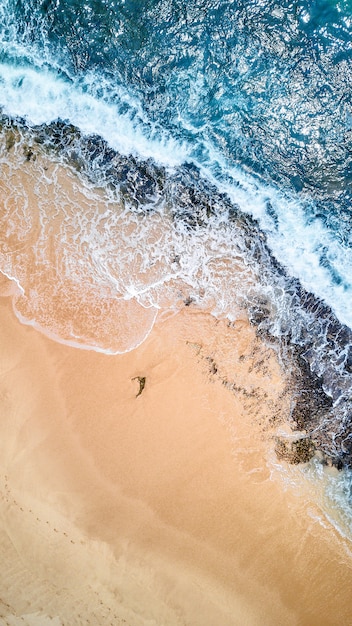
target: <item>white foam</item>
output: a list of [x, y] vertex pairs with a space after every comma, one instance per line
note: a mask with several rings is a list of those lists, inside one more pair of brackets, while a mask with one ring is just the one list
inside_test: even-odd
[[152, 318], [141, 329], [141, 324], [132, 319], [129, 325], [136, 331], [132, 333], [129, 343], [122, 348], [115, 346], [120, 344], [119, 337], [111, 337], [111, 345], [103, 344], [98, 334], [94, 341], [89, 341], [83, 337], [78, 335], [70, 339], [64, 337], [58, 332], [53, 331], [37, 322], [37, 319], [31, 319], [22, 315], [18, 310], [16, 306], [16, 297], [13, 301], [13, 310], [18, 320], [25, 325], [30, 326], [55, 342], [75, 348], [96, 352], [108, 355], [119, 355], [127, 353], [137, 348], [144, 343], [150, 334], [154, 326], [158, 312], [155, 308]]
[[325, 467], [318, 459], [313, 458], [309, 464], [296, 470], [309, 481], [310, 486], [315, 492], [316, 499], [326, 520], [335, 527], [341, 535], [351, 540], [352, 538], [352, 503], [351, 499], [352, 493], [352, 472], [348, 469], [339, 470], [332, 471], [333, 468]]
[[296, 494], [301, 500], [306, 512], [313, 521], [326, 529], [335, 528], [342, 537], [352, 540], [352, 471], [348, 469], [339, 470], [322, 464], [321, 459], [315, 456], [307, 463], [292, 465], [278, 460], [273, 450], [269, 451], [267, 461], [272, 481], [279, 479], [284, 488]]
[[[287, 269], [289, 274], [300, 279], [302, 286], [329, 304], [341, 322], [352, 328], [352, 310], [350, 305], [352, 293], [352, 250], [338, 240], [334, 233], [327, 228], [320, 219], [312, 216], [312, 201], [308, 198], [299, 198], [258, 182], [248, 174], [234, 168], [230, 168], [223, 162], [222, 167], [224, 173], [230, 175], [231, 182], [215, 180], [210, 168], [202, 167], [202, 171], [245, 212], [253, 216], [259, 223], [261, 228], [266, 235], [268, 244], [276, 259]], [[266, 210], [269, 201], [277, 217], [276, 223]], [[321, 263], [326, 256], [331, 271]], [[341, 279], [338, 285], [333, 278], [332, 272]], [[216, 159], [221, 162], [221, 155], [216, 154]]]
[[[122, 87], [112, 89], [101, 77], [90, 74], [76, 83], [69, 76], [59, 75], [42, 62], [41, 66], [32, 50], [31, 64], [19, 66], [4, 63], [0, 63], [0, 103], [7, 115], [23, 117], [33, 124], [49, 123], [59, 118], [69, 121], [80, 128], [83, 133], [101, 135], [115, 149], [125, 155], [133, 154], [142, 158], [151, 158], [168, 167], [173, 167], [191, 159], [200, 167], [203, 175], [217, 185], [220, 190], [226, 192], [235, 204], [258, 220], [273, 253], [291, 275], [298, 277], [305, 288], [328, 303], [342, 323], [352, 327], [352, 310], [350, 304], [352, 292], [352, 250], [338, 240], [332, 232], [310, 212], [309, 200], [297, 196], [285, 194], [274, 187], [263, 184], [247, 173], [229, 165], [223, 155], [208, 141], [191, 145], [173, 138], [167, 131], [150, 122], [137, 98]], [[20, 45], [13, 43], [8, 45], [12, 55], [20, 57], [24, 52]], [[277, 217], [275, 222], [266, 210], [269, 201]], [[120, 113], [121, 104], [125, 104], [128, 112]], [[323, 267], [322, 256], [327, 260], [329, 267]], [[340, 279], [338, 285], [333, 274]]]
[[[150, 122], [146, 123], [140, 110], [136, 110], [135, 106], [126, 114], [119, 113], [122, 98], [126, 101], [126, 90], [117, 90], [109, 97], [118, 100], [116, 104], [102, 97], [98, 98], [95, 94], [94, 77], [90, 76], [86, 81], [75, 84], [44, 67], [18, 67], [8, 64], [0, 63], [0, 104], [5, 114], [22, 117], [32, 124], [39, 125], [60, 119], [68, 121], [78, 127], [85, 134], [97, 134], [107, 140], [112, 147], [124, 155], [132, 154], [145, 159], [152, 158], [157, 162], [172, 167], [180, 164], [189, 156], [185, 146], [174, 140], [169, 134]], [[99, 81], [100, 91], [104, 91]]]
[[[21, 283], [22, 292], [15, 300], [15, 310], [20, 321], [33, 326], [53, 339], [73, 346], [109, 353], [122, 353], [135, 348], [146, 339], [153, 325], [158, 311], [175, 311], [191, 300], [196, 306], [210, 310], [218, 317], [234, 317], [249, 284], [255, 284], [253, 263], [250, 268], [245, 262], [245, 253], [240, 231], [235, 237], [230, 223], [214, 217], [207, 226], [188, 230], [182, 222], [172, 220], [167, 208], [161, 205], [147, 217], [126, 209], [117, 202], [99, 194], [88, 183], [84, 183], [63, 166], [55, 168], [48, 187], [46, 174], [42, 175], [41, 157], [39, 152], [30, 167], [40, 202], [31, 196], [24, 208], [25, 213], [14, 217], [13, 230], [17, 230], [21, 219], [26, 219], [35, 226], [27, 231], [21, 248], [9, 248], [0, 255], [0, 260], [8, 276]], [[12, 180], [18, 167], [17, 192], [25, 196], [26, 188], [22, 180], [23, 154], [20, 144], [11, 151]], [[10, 205], [0, 216], [0, 226], [5, 234], [12, 209]], [[28, 273], [22, 269], [34, 265], [35, 271]], [[55, 227], [52, 222], [53, 202], [55, 206]], [[4, 151], [3, 159], [6, 163], [9, 155]]]
[[8, 273], [4, 270], [6, 269], [1, 268], [0, 272], [5, 276], [13, 283], [15, 283], [16, 286], [14, 288], [15, 292], [17, 291], [23, 295], [25, 293], [23, 288], [19, 280], [16, 276], [12, 276]]

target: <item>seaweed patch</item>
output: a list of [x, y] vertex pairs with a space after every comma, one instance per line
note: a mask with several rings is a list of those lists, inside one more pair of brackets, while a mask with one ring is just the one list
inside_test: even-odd
[[142, 393], [145, 387], [146, 379], [146, 377], [143, 377], [137, 376], [131, 379], [134, 381], [134, 380], [138, 380], [139, 384], [139, 389], [137, 395], [136, 393], [136, 398], [140, 396]]

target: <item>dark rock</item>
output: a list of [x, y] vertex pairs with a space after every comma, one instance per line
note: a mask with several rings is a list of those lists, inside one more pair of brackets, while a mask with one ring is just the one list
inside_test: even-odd
[[306, 463], [314, 456], [315, 448], [314, 444], [310, 438], [301, 438], [293, 441], [282, 437], [277, 437], [276, 439], [275, 450], [277, 457], [286, 461], [291, 464], [295, 464]]

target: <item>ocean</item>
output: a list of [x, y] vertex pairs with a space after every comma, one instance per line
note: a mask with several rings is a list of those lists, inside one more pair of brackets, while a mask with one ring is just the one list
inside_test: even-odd
[[[13, 303], [17, 318], [62, 343], [110, 354], [123, 354], [144, 342], [156, 320], [190, 305], [231, 323], [245, 314], [266, 342], [276, 350], [290, 377], [292, 400], [291, 422], [298, 433], [293, 450], [279, 441], [277, 466], [284, 459], [292, 461], [292, 472], [278, 468], [287, 482], [310, 481], [325, 515], [345, 536], [352, 537], [352, 393], [352, 229], [351, 208], [352, 176], [352, 3], [348, 0], [270, 1], [146, 0], [3, 0], [0, 7], [0, 159], [6, 200], [0, 212], [0, 270], [17, 285]], [[27, 177], [38, 203], [20, 184], [12, 185], [18, 172]], [[61, 168], [66, 170], [69, 183], [62, 184]]]

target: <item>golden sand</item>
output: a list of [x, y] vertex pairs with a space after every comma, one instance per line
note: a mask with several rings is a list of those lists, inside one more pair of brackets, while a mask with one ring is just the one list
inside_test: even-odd
[[[10, 308], [10, 298], [4, 296], [1, 301], [0, 351], [0, 386], [1, 408], [0, 433], [0, 610], [1, 624], [72, 626], [83, 624], [144, 626], [327, 625], [352, 623], [352, 570], [347, 545], [332, 528], [323, 528], [309, 513], [315, 508], [306, 495], [285, 491], [279, 478], [272, 478], [268, 463], [274, 430], [289, 409], [289, 400], [276, 355], [259, 343], [245, 320], [231, 325], [187, 308], [175, 316], [157, 324], [146, 342], [134, 351], [121, 356], [108, 356], [60, 345], [18, 322]], [[143, 391], [139, 379], [146, 379]]]
[[[290, 413], [290, 397], [277, 355], [263, 345], [245, 319], [230, 324], [188, 307], [164, 321], [158, 320], [147, 340], [129, 354], [110, 356], [59, 344], [16, 319], [10, 303], [15, 286], [5, 278], [0, 281], [0, 625], [57, 626], [182, 626], [299, 626], [350, 625], [352, 621], [352, 560], [348, 544], [327, 524], [318, 523], [322, 516], [306, 489], [287, 490], [273, 466], [275, 435]], [[77, 302], [81, 296], [67, 287], [60, 293], [57, 250], [62, 238], [62, 225], [82, 204], [87, 222], [100, 205], [80, 191], [75, 176], [46, 161], [44, 153], [28, 164], [20, 144], [11, 164], [3, 166], [0, 187], [4, 214], [2, 238], [17, 262], [26, 291], [43, 289], [41, 314], [59, 314], [63, 332], [72, 319], [91, 336], [97, 323], [88, 302], [84, 316]], [[142, 339], [151, 321], [132, 318], [147, 310], [127, 305], [124, 319], [132, 335], [139, 327]], [[41, 235], [37, 207], [45, 199], [50, 216]], [[117, 340], [121, 312], [111, 304]], [[244, 268], [238, 280], [252, 280]], [[111, 341], [111, 327], [105, 339]]]

